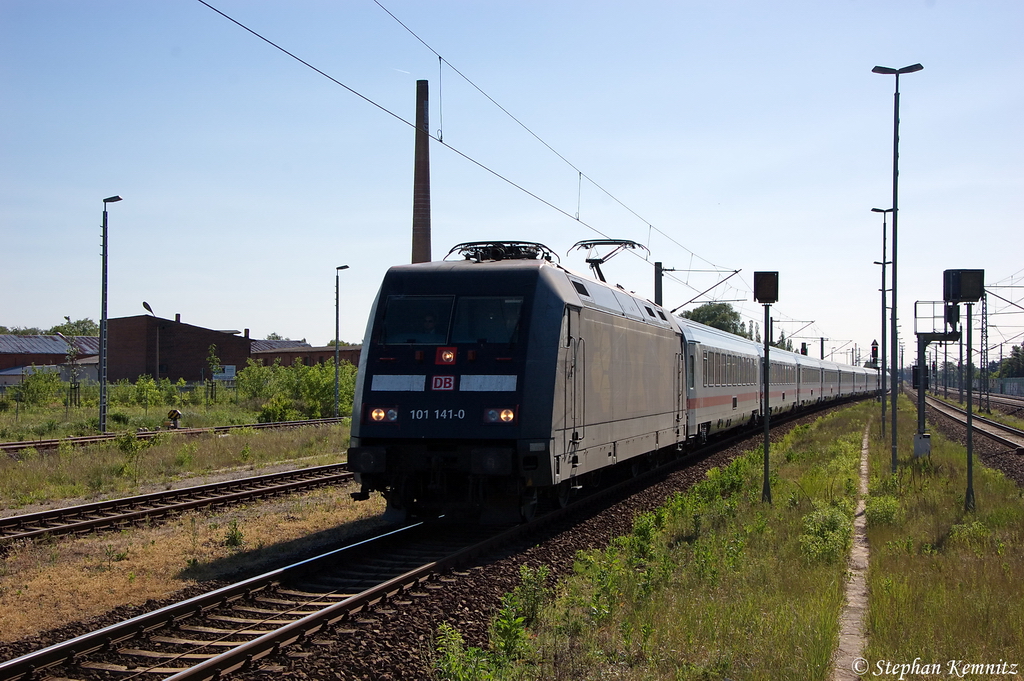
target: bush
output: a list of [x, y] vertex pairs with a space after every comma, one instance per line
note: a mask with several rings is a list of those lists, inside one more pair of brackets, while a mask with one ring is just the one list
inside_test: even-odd
[[848, 552], [852, 535], [851, 520], [837, 507], [828, 507], [813, 511], [804, 518], [804, 532], [799, 538], [802, 552], [809, 560], [830, 563], [836, 562]]
[[269, 423], [293, 420], [298, 420], [301, 415], [293, 406], [290, 400], [281, 395], [274, 395], [261, 409], [258, 416], [258, 422], [263, 423]]
[[25, 376], [21, 385], [22, 398], [25, 403], [31, 405], [44, 405], [56, 401], [61, 396], [63, 384], [58, 373], [35, 370]]
[[868, 524], [872, 526], [897, 525], [902, 523], [905, 513], [898, 499], [888, 495], [870, 497], [866, 500], [865, 515]]

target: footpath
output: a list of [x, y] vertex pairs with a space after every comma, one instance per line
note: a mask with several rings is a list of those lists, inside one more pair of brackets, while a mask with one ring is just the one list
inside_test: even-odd
[[866, 582], [869, 559], [869, 548], [867, 539], [865, 509], [868, 486], [869, 425], [864, 432], [862, 444], [858, 501], [855, 515], [853, 543], [848, 560], [848, 579], [846, 589], [846, 601], [840, 620], [840, 637], [832, 675], [832, 681], [856, 681], [862, 677], [854, 671], [863, 656], [866, 640], [864, 627], [868, 604], [868, 592]]

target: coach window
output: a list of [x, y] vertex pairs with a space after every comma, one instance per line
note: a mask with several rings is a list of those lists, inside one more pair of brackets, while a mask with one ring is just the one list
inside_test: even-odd
[[382, 340], [386, 344], [428, 344], [441, 345], [446, 343], [454, 296], [406, 296], [398, 295], [388, 297], [384, 315]]
[[704, 350], [703, 355], [703, 386], [708, 388], [709, 382], [709, 361], [708, 352]]

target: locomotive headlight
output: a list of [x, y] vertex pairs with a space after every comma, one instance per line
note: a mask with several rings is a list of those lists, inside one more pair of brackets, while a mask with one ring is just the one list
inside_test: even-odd
[[455, 363], [457, 354], [455, 347], [440, 347], [436, 349], [435, 360], [435, 364], [442, 365], [451, 365]]
[[509, 424], [514, 422], [516, 418], [516, 413], [514, 408], [489, 408], [484, 410], [484, 422], [490, 424], [498, 424], [502, 423]]
[[371, 410], [370, 415], [371, 420], [375, 422], [393, 422], [397, 421], [398, 415], [398, 411], [393, 408], [389, 409], [375, 408]]

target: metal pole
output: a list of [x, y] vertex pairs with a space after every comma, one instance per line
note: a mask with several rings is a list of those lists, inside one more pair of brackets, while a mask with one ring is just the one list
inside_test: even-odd
[[340, 286], [340, 270], [336, 270], [336, 277], [335, 298], [336, 305], [335, 328], [334, 377], [334, 397], [333, 414], [335, 418], [339, 418], [339, 366], [340, 306], [339, 290]]
[[663, 266], [662, 262], [657, 261], [653, 264], [655, 268], [654, 273], [655, 278], [654, 283], [654, 302], [660, 306], [663, 304], [663, 290], [662, 286]]
[[961, 338], [959, 345], [958, 374], [958, 387], [959, 389], [958, 402], [962, 404], [964, 400], [963, 387], [963, 339]]
[[897, 365], [898, 334], [897, 329], [897, 252], [898, 190], [899, 92], [899, 74], [896, 73], [894, 101], [893, 184], [892, 208], [893, 212], [892, 267], [891, 338], [892, 365], [891, 370], [891, 473], [896, 474], [898, 458], [897, 451], [897, 406], [898, 394]]
[[765, 324], [766, 333], [764, 339], [763, 401], [764, 443], [763, 466], [763, 478], [762, 501], [770, 504], [772, 502], [769, 475], [770, 429], [770, 363], [769, 359], [770, 321], [770, 304], [764, 304]]
[[918, 335], [918, 389], [917, 393], [918, 411], [918, 416], [917, 433], [922, 435], [925, 431], [925, 410], [926, 378], [928, 374], [927, 349], [927, 343]]
[[334, 388], [334, 409], [333, 411], [335, 419], [339, 417], [339, 358], [340, 334], [339, 324], [340, 314], [340, 298], [339, 294], [340, 288], [340, 270], [348, 269], [348, 265], [336, 266], [336, 279], [335, 298], [336, 305], [335, 328], [335, 344], [334, 363], [335, 367]]
[[101, 247], [102, 272], [101, 277], [100, 349], [99, 366], [99, 382], [100, 386], [99, 407], [99, 427], [100, 433], [106, 433], [107, 399], [107, 279], [108, 273], [107, 254], [108, 213], [105, 199], [102, 218]]
[[967, 354], [968, 358], [967, 367], [967, 445], [967, 489], [965, 499], [965, 511], [975, 511], [975, 499], [973, 485], [973, 376], [971, 365], [972, 328], [972, 313], [973, 303], [967, 302]]
[[[886, 225], [885, 211], [883, 212], [883, 233], [882, 240], [883, 252], [881, 264], [882, 272], [881, 301], [881, 312], [882, 316], [881, 333], [881, 351], [882, 355], [881, 360], [881, 367], [880, 377], [883, 379], [881, 383], [880, 388], [884, 387], [884, 380], [887, 355], [886, 346], [887, 333], [886, 324]], [[883, 394], [881, 401], [881, 435], [884, 440], [886, 428], [886, 401]]]

